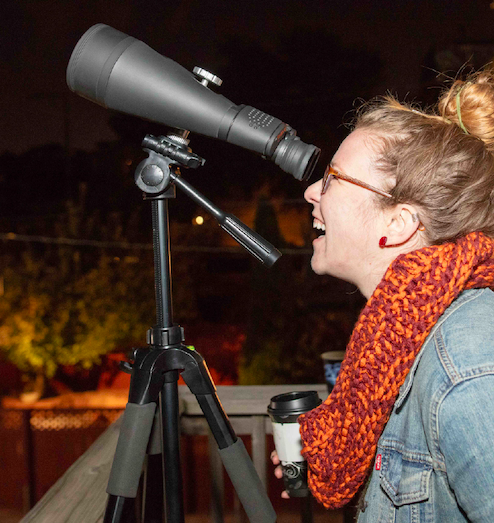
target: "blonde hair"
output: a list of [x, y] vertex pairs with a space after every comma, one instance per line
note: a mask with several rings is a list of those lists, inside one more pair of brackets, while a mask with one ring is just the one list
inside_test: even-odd
[[387, 189], [394, 198], [379, 198], [380, 206], [387, 207], [406, 202], [416, 206], [429, 243], [436, 244], [452, 241], [472, 231], [481, 231], [494, 239], [494, 74], [484, 70], [465, 81], [455, 81], [447, 91], [443, 93], [436, 107], [425, 111], [411, 105], [398, 102], [395, 98], [388, 96], [367, 104], [359, 111], [354, 126], [355, 130], [367, 131], [377, 153], [375, 164], [386, 180]]

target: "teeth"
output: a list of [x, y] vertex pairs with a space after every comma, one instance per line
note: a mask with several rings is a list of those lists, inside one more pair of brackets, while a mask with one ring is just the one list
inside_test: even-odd
[[316, 219], [314, 219], [313, 224], [313, 228], [320, 230], [325, 231], [325, 224]]

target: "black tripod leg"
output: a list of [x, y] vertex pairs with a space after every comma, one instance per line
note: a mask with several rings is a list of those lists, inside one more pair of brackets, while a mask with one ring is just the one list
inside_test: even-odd
[[[220, 450], [220, 455], [246, 513], [252, 523], [271, 523], [276, 521], [276, 515], [262, 483], [242, 442], [237, 437], [221, 405], [209, 372], [203, 358], [195, 350], [183, 345], [176, 345], [160, 351], [152, 350], [141, 369], [147, 368], [153, 376], [160, 377], [165, 380], [160, 382], [164, 462], [167, 523], [183, 523], [183, 491], [179, 447], [178, 376], [178, 369], [183, 369], [181, 374], [191, 391], [196, 397]], [[139, 397], [134, 391], [144, 391], [143, 400], [155, 397], [157, 380], [141, 379], [146, 373], [133, 376], [129, 398]], [[154, 409], [143, 436], [148, 443], [154, 415]], [[137, 491], [138, 480], [134, 488]], [[134, 407], [145, 407], [137, 404]]]
[[148, 523], [161, 523], [163, 519], [163, 500], [166, 499], [166, 523], [184, 523], [183, 488], [180, 455], [179, 408], [178, 385], [178, 371], [168, 371], [164, 377], [164, 382], [160, 397], [160, 407], [155, 416], [152, 435], [149, 442], [147, 466], [145, 472], [143, 510], [143, 522]]
[[144, 468], [144, 474], [142, 504], [142, 522], [149, 523], [162, 523], [164, 519], [164, 499], [163, 494], [164, 490], [163, 477], [163, 470], [161, 449], [158, 454], [148, 454], [146, 464]]
[[166, 507], [166, 523], [184, 523], [183, 489], [180, 459], [180, 433], [178, 383], [178, 371], [173, 371], [166, 374], [162, 392], [160, 398], [160, 404], [162, 416], [163, 452], [163, 460]]
[[136, 519], [135, 514], [135, 500], [123, 497], [110, 495], [109, 497], [105, 514], [104, 523], [114, 523], [124, 521], [130, 523], [135, 523]]
[[163, 470], [162, 447], [162, 432], [160, 420], [161, 411], [158, 407], [156, 411], [151, 435], [147, 451], [148, 455], [146, 464], [144, 468], [143, 494], [142, 505], [143, 509], [142, 514], [142, 521], [146, 523], [162, 523], [164, 519], [164, 489]]
[[253, 523], [271, 523], [276, 521], [276, 514], [267, 495], [266, 491], [241, 440], [237, 438], [217, 395], [215, 387], [203, 358], [195, 350], [182, 345], [170, 349], [164, 353], [164, 358], [169, 360], [168, 366], [184, 369], [181, 374], [190, 390], [195, 396], [207, 421], [220, 450], [220, 456], [249, 519]]

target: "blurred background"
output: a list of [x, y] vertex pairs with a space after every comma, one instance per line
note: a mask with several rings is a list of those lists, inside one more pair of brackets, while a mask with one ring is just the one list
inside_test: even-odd
[[[443, 87], [457, 76], [486, 65], [494, 59], [494, 3], [487, 0], [282, 1], [148, 0], [93, 1], [13, 0], [1, 3], [0, 103], [3, 127], [0, 139], [0, 388], [5, 411], [29, 408], [75, 393], [117, 394], [119, 407], [130, 381], [116, 366], [131, 348], [145, 345], [145, 331], [155, 323], [151, 211], [134, 182], [134, 169], [145, 156], [140, 145], [145, 134], [165, 135], [167, 128], [104, 109], [68, 91], [64, 75], [72, 50], [83, 33], [95, 23], [105, 23], [144, 42], [191, 71], [196, 64], [222, 78], [223, 84], [217, 91], [236, 103], [251, 105], [292, 125], [304, 142], [318, 145], [323, 153], [311, 181], [317, 180], [346, 132], [354, 109], [364, 101], [388, 91], [403, 99], [432, 105]], [[302, 198], [306, 186], [249, 151], [193, 134], [190, 147], [207, 161], [204, 167], [181, 174], [221, 209], [236, 215], [281, 250], [284, 256], [270, 269], [260, 266], [181, 192], [170, 202], [174, 319], [185, 328], [186, 341], [204, 356], [218, 385], [323, 383], [322, 352], [344, 349], [364, 300], [353, 286], [329, 277], [317, 277], [310, 270], [312, 231], [311, 209]]]

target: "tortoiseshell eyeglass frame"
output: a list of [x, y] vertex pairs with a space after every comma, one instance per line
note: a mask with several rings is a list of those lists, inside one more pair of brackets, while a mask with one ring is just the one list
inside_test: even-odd
[[364, 182], [337, 171], [329, 164], [328, 165], [325, 171], [322, 184], [321, 195], [325, 194], [329, 186], [332, 177], [347, 181], [350, 183], [354, 184], [371, 191], [388, 198], [392, 198], [392, 195], [389, 193]]

